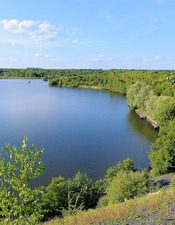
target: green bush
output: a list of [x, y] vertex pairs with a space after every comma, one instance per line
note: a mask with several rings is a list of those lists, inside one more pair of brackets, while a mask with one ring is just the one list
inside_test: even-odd
[[97, 203], [99, 199], [104, 193], [104, 182], [100, 181], [94, 184], [91, 179], [90, 180], [86, 174], [82, 174], [79, 172], [71, 179], [69, 179], [65, 181], [64, 178], [60, 177], [56, 178], [53, 178], [51, 182], [46, 189], [46, 193], [42, 195], [43, 203], [43, 209], [45, 209], [45, 216], [48, 217], [53, 217], [57, 215], [66, 214], [70, 214], [71, 212], [75, 212], [76, 209], [87, 209], [96, 206]]
[[98, 204], [98, 207], [106, 207], [108, 204], [109, 200], [107, 195], [104, 196], [99, 199], [97, 206]]
[[123, 160], [123, 163], [120, 162], [113, 167], [109, 167], [108, 171], [107, 169], [107, 175], [106, 173], [105, 177], [110, 180], [111, 179], [116, 176], [118, 172], [123, 170], [126, 171], [132, 171], [134, 172], [138, 170], [135, 166], [134, 161], [133, 163], [132, 159], [128, 158], [125, 160]]
[[110, 203], [121, 202], [125, 200], [123, 199], [128, 199], [133, 198], [142, 194], [149, 192], [149, 188], [151, 184], [151, 182], [149, 178], [148, 173], [145, 171], [140, 172], [126, 171], [122, 170], [124, 171], [119, 171], [117, 174], [110, 183], [106, 191]]
[[57, 177], [59, 178], [52, 178], [51, 183], [46, 187], [46, 191], [42, 196], [43, 204], [43, 208], [45, 216], [46, 217], [53, 217], [57, 215], [61, 214], [62, 209], [67, 207], [68, 189], [68, 181], [64, 181], [66, 180], [62, 177]]

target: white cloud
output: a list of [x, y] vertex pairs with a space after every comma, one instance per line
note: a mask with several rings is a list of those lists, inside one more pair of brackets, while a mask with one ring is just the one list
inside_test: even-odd
[[35, 41], [52, 41], [57, 39], [57, 35], [58, 31], [60, 31], [64, 29], [62, 26], [57, 27], [48, 23], [49, 22], [40, 23], [35, 21], [25, 20], [21, 22], [17, 21], [19, 20], [13, 19], [15, 20], [8, 20], [10, 21], [5, 20], [1, 20], [0, 23], [2, 25], [3, 29], [13, 33], [18, 33], [25, 34], [31, 38]]
[[90, 58], [92, 59], [87, 59], [87, 61], [99, 61], [101, 59], [99, 58]]
[[158, 60], [162, 58], [162, 56], [156, 56], [155, 55], [154, 60]]
[[39, 53], [36, 53], [33, 55], [35, 60], [44, 60], [45, 59], [53, 61], [60, 61], [60, 58], [51, 56], [51, 55]]
[[78, 40], [72, 40], [72, 43], [78, 43]]
[[35, 52], [34, 57], [38, 57], [42, 55], [41, 53], [36, 53]]
[[161, 56], [155, 56], [154, 58], [150, 58], [146, 59], [147, 58], [143, 59], [143, 62], [150, 62], [153, 61], [151, 62], [156, 61], [164, 58]]
[[85, 61], [95, 61], [93, 62], [100, 61], [105, 61], [112, 60], [112, 57], [104, 57], [104, 55], [99, 55], [98, 57], [94, 58], [85, 59]]
[[44, 23], [39, 25], [37, 30], [35, 30], [30, 33], [29, 34], [33, 40], [38, 41], [52, 40], [56, 40], [57, 38], [57, 32], [62, 30], [65, 28], [61, 27], [63, 26], [57, 27], [53, 25], [51, 25], [46, 22]]
[[37, 25], [36, 27], [37, 22], [32, 21], [28, 21], [24, 20], [23, 22], [20, 22], [16, 20], [11, 20], [9, 21], [5, 20], [1, 20], [0, 23], [4, 29], [10, 31], [14, 33], [27, 33], [33, 30], [37, 29]]

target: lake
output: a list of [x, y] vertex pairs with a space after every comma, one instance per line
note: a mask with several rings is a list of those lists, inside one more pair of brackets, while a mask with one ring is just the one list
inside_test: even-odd
[[5, 143], [9, 143], [21, 147], [25, 135], [27, 135], [29, 148], [33, 143], [36, 148], [44, 148], [43, 161], [45, 164], [46, 170], [42, 176], [36, 179], [32, 185], [40, 184], [44, 185], [48, 185], [53, 177], [62, 176], [66, 178], [71, 177], [78, 171], [85, 173], [94, 180], [103, 178], [108, 168], [129, 157], [133, 160], [140, 169], [149, 167], [148, 153], [150, 150], [150, 146], [155, 140], [157, 133], [147, 121], [141, 120], [134, 112], [130, 112], [129, 108], [126, 102], [126, 97], [112, 92], [88, 89], [49, 87], [47, 82], [40, 80], [31, 80], [30, 84], [27, 80], [20, 80], [0, 80], [0, 116], [1, 120], [0, 133], [0, 148], [4, 147]]

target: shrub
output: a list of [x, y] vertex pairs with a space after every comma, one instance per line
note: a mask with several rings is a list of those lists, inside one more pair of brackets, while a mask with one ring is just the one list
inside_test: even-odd
[[135, 166], [135, 163], [131, 160], [133, 159], [128, 158], [125, 160], [123, 160], [123, 163], [120, 162], [113, 167], [109, 167], [108, 171], [107, 169], [107, 174], [104, 176], [108, 179], [111, 179], [116, 176], [118, 172], [123, 170], [126, 171], [132, 171], [134, 172], [138, 170]]
[[97, 182], [94, 184], [91, 179], [90, 180], [86, 174], [82, 174], [79, 172], [71, 179], [69, 179], [65, 181], [64, 178], [60, 177], [56, 178], [53, 178], [51, 182], [46, 189], [46, 193], [42, 195], [44, 205], [43, 207], [45, 210], [45, 216], [49, 217], [53, 217], [57, 215], [66, 214], [71, 214], [71, 212], [75, 212], [77, 208], [78, 209], [87, 209], [95, 206], [100, 198], [104, 192], [103, 182], [101, 181]]
[[127, 199], [133, 198], [139, 195], [149, 192], [149, 189], [151, 182], [149, 178], [148, 173], [145, 171], [140, 172], [126, 171], [119, 171], [117, 174], [110, 183], [107, 189], [107, 194], [110, 203], [120, 202], [124, 201], [125, 197]]
[[57, 178], [52, 178], [51, 182], [46, 188], [46, 194], [45, 192], [42, 196], [44, 213], [46, 218], [49, 217], [53, 217], [57, 215], [61, 214], [62, 209], [67, 207], [68, 189], [68, 181], [64, 181], [66, 180], [62, 177], [60, 176]]
[[99, 199], [97, 206], [98, 204], [98, 207], [104, 207], [108, 205], [109, 200], [107, 195], [104, 196]]

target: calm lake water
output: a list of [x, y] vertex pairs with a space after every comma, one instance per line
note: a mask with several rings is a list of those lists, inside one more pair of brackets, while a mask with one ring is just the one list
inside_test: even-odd
[[52, 177], [56, 177], [60, 175], [66, 178], [71, 177], [78, 171], [85, 173], [94, 180], [103, 178], [108, 168], [129, 157], [135, 161], [137, 167], [146, 169], [149, 165], [148, 154], [150, 144], [155, 141], [156, 133], [149, 123], [140, 119], [135, 113], [130, 112], [125, 97], [111, 92], [95, 90], [49, 87], [47, 82], [40, 80], [31, 80], [30, 84], [27, 80], [0, 80], [0, 118], [1, 122], [0, 131], [0, 149], [7, 143], [21, 147], [25, 134], [27, 135], [29, 147], [32, 143], [37, 148], [44, 148], [43, 161], [45, 163], [46, 171], [41, 177], [35, 180], [33, 185], [36, 184], [48, 185]]

